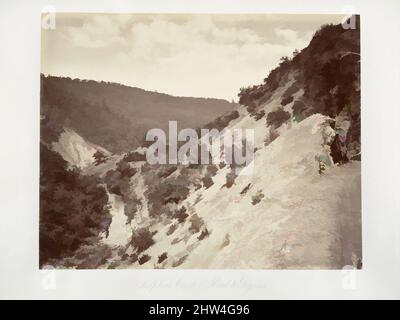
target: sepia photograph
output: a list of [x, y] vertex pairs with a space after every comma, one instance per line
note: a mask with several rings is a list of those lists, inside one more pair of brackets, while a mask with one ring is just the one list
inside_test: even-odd
[[[212, 317], [253, 319], [270, 315], [270, 299], [282, 313], [282, 300], [400, 300], [400, 171], [397, 166], [400, 161], [400, 37], [399, 0], [330, 0], [262, 0], [96, 0], [4, 0], [0, 2], [1, 142], [0, 173], [0, 300], [128, 300], [130, 313], [138, 319], [199, 319]], [[108, 317], [104, 308], [91, 308], [90, 315]], [[331, 308], [332, 316], [343, 317], [343, 308]], [[64, 317], [73, 317], [74, 308], [63, 308]], [[108, 308], [114, 317], [127, 308]], [[300, 317], [301, 308], [284, 308]], [[359, 315], [359, 308], [352, 308], [354, 316]]]
[[360, 16], [308, 14], [140, 14], [57, 13], [56, 17], [44, 13], [41, 40], [40, 111], [40, 267], [82, 269], [174, 268], [193, 269], [341, 269], [346, 266], [362, 269], [361, 214]]

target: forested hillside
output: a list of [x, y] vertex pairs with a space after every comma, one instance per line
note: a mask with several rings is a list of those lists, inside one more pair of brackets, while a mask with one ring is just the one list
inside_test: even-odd
[[178, 97], [127, 86], [115, 83], [102, 82], [41, 75], [41, 114], [43, 119], [42, 124], [42, 137], [47, 143], [57, 140], [64, 127], [71, 128], [88, 141], [99, 145], [112, 152], [116, 153], [129, 151], [141, 145], [144, 140], [145, 134], [150, 128], [159, 128], [166, 129], [168, 125], [168, 120], [177, 120], [180, 128], [198, 128], [233, 108], [234, 104], [221, 99], [205, 98]]

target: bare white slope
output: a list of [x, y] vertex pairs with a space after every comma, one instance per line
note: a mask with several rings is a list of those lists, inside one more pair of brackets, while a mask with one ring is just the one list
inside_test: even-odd
[[[214, 184], [208, 189], [203, 188], [192, 192], [184, 204], [191, 214], [196, 214], [203, 219], [209, 233], [208, 237], [198, 241], [199, 234], [188, 233], [189, 221], [178, 225], [178, 229], [168, 236], [167, 231], [172, 224], [161, 223], [153, 224], [151, 230], [158, 231], [154, 237], [155, 243], [146, 252], [152, 259], [143, 265], [123, 265], [119, 267], [148, 268], [158, 267], [167, 268], [257, 268], [261, 269], [296, 268], [308, 269], [312, 268], [335, 269], [354, 264], [361, 255], [360, 162], [354, 162], [341, 166], [329, 167], [321, 176], [318, 172], [318, 162], [315, 158], [322, 154], [328, 156], [325, 144], [330, 133], [326, 116], [315, 114], [299, 123], [292, 123], [280, 128], [281, 135], [267, 147], [260, 148], [255, 154], [255, 169], [253, 175], [237, 177], [234, 185], [228, 189], [224, 185], [226, 181], [227, 167], [219, 170], [213, 178]], [[260, 130], [256, 135], [265, 134], [265, 121], [255, 122], [246, 114], [235, 122], [231, 127], [240, 127], [244, 123]], [[264, 196], [258, 204], [252, 204], [252, 197], [261, 191]], [[168, 259], [159, 265], [156, 260], [164, 252], [168, 252]], [[250, 187], [246, 194], [240, 194], [249, 183]], [[267, 107], [273, 109], [274, 100]]]
[[[257, 152], [255, 160], [255, 174], [250, 176], [239, 176], [231, 189], [221, 188], [225, 181], [224, 177], [216, 176], [214, 185], [207, 190], [200, 191], [204, 199], [194, 206], [195, 211], [205, 220], [210, 236], [202, 241], [181, 266], [183, 268], [339, 268], [345, 264], [352, 264], [352, 256], [359, 256], [360, 238], [360, 163], [350, 163], [342, 167], [334, 167], [320, 177], [315, 157], [323, 151], [323, 134], [325, 118], [320, 115], [313, 115], [285, 132], [269, 146]], [[252, 205], [252, 196], [260, 189], [265, 196], [260, 203]], [[244, 196], [239, 193], [251, 182], [250, 190]]]
[[132, 230], [129, 224], [127, 224], [127, 217], [124, 212], [124, 203], [120, 196], [113, 194], [108, 192], [109, 203], [110, 207], [110, 212], [112, 216], [112, 221], [110, 225], [108, 230], [108, 234], [104, 236], [102, 242], [112, 247], [120, 246], [124, 246], [130, 241], [132, 234]]
[[[318, 159], [321, 155], [330, 159], [328, 144], [335, 134], [329, 125], [330, 118], [317, 114], [313, 115], [298, 123], [290, 121], [278, 128], [279, 137], [267, 146], [263, 144], [270, 131], [264, 117], [257, 121], [243, 108], [239, 108], [240, 117], [229, 124], [229, 129], [240, 129], [253, 128], [255, 132], [255, 145], [256, 149], [253, 174], [238, 176], [233, 186], [228, 189], [225, 185], [227, 173], [231, 170], [227, 166], [221, 169], [212, 177], [214, 184], [208, 189], [202, 188], [191, 192], [189, 196], [180, 206], [185, 206], [190, 216], [184, 223], [168, 220], [151, 223], [143, 210], [139, 210], [131, 225], [136, 227], [149, 226], [151, 231], [155, 233], [154, 239], [155, 243], [144, 252], [152, 258], [144, 265], [121, 263], [120, 268], [225, 268], [292, 269], [297, 268], [308, 269], [312, 268], [333, 269], [341, 268], [345, 265], [354, 265], [361, 256], [361, 171], [360, 162], [352, 162], [342, 166], [327, 167], [326, 171], [320, 176]], [[279, 88], [265, 104], [259, 107], [258, 111], [263, 109], [266, 114], [279, 108], [282, 94], [292, 84], [290, 80], [285, 87]], [[199, 240], [199, 233], [192, 234], [189, 230], [193, 214], [203, 219], [208, 236]], [[156, 260], [165, 252], [169, 258], [160, 264]], [[259, 193], [263, 195], [260, 202], [253, 204], [253, 197]], [[174, 223], [178, 228], [172, 233], [167, 232]], [[291, 112], [292, 102], [284, 107], [286, 111]], [[247, 193], [241, 193], [250, 183]], [[302, 95], [301, 89], [296, 95]], [[144, 192], [138, 192], [142, 197]], [[142, 198], [144, 204], [147, 199]]]
[[95, 160], [93, 156], [98, 151], [100, 151], [107, 155], [111, 154], [108, 151], [101, 147], [87, 141], [78, 134], [73, 130], [66, 127], [62, 133], [61, 133], [58, 141], [52, 143], [52, 149], [60, 154], [66, 162], [67, 161], [71, 166], [76, 166], [82, 169], [87, 167], [91, 165]]
[[[103, 240], [117, 251], [121, 248], [127, 248], [127, 255], [135, 251], [129, 243], [130, 235], [144, 226], [153, 233], [154, 244], [140, 254], [149, 256], [149, 260], [143, 264], [119, 259], [117, 254], [113, 261], [119, 261], [118, 268], [192, 268], [201, 269], [214, 268], [289, 269], [302, 268], [339, 269], [346, 265], [354, 265], [361, 256], [361, 171], [360, 162], [351, 162], [341, 166], [328, 166], [325, 172], [320, 175], [318, 159], [322, 156], [329, 159], [329, 143], [335, 134], [329, 123], [332, 119], [317, 113], [297, 123], [290, 120], [275, 131], [280, 136], [266, 146], [264, 142], [271, 132], [265, 120], [268, 113], [279, 108], [282, 94], [292, 84], [289, 80], [286, 86], [277, 89], [275, 93], [265, 104], [260, 106], [257, 111], [264, 110], [266, 116], [256, 121], [243, 107], [238, 109], [240, 116], [229, 124], [228, 129], [254, 129], [256, 149], [253, 174], [238, 176], [230, 189], [225, 186], [229, 167], [220, 168], [212, 179], [214, 183], [211, 187], [195, 190], [193, 186], [188, 198], [174, 209], [185, 206], [190, 217], [181, 223], [162, 215], [157, 219], [152, 219], [148, 213], [145, 193], [146, 187], [140, 174], [135, 175], [131, 181], [132, 189], [141, 200], [142, 204], [131, 223], [127, 226], [122, 201], [117, 196], [111, 195], [113, 217], [108, 239]], [[190, 232], [193, 216], [198, 216], [203, 222], [199, 232]], [[169, 257], [159, 264], [158, 258], [165, 253]], [[291, 112], [293, 102], [285, 106], [286, 111]], [[262, 194], [258, 202], [254, 202], [254, 196]], [[205, 230], [207, 234], [204, 238], [200, 236]], [[171, 226], [177, 227], [170, 233]], [[300, 89], [295, 95], [302, 95]], [[172, 174], [180, 175], [178, 170]]]

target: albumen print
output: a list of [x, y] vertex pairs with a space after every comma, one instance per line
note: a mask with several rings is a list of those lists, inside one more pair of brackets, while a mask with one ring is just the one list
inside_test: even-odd
[[360, 16], [277, 14], [138, 14], [56, 13], [42, 15], [40, 93], [41, 101], [40, 128], [40, 268], [68, 269], [341, 269], [347, 265], [362, 269], [361, 224], [360, 53]]

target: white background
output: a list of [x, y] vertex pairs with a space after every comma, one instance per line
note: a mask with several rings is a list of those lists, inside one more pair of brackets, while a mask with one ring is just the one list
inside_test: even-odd
[[[247, 0], [191, 1], [187, 0], [175, 1], [158, 0], [134, 1], [30, 1], [2, 0], [0, 4], [0, 104], [1, 112], [0, 147], [0, 298], [58, 298], [199, 299], [204, 298], [241, 299], [334, 298], [400, 298], [400, 154], [399, 150], [400, 122], [400, 1], [332, 1], [298, 1], [294, 0], [266, 1]], [[360, 271], [279, 271], [257, 270], [154, 270], [39, 271], [38, 266], [39, 142], [39, 95], [41, 10], [47, 5], [53, 5], [57, 11], [97, 12], [270, 13], [343, 13], [346, 6], [352, 6], [355, 13], [361, 14], [362, 74], [362, 190], [363, 255], [364, 269]]]

